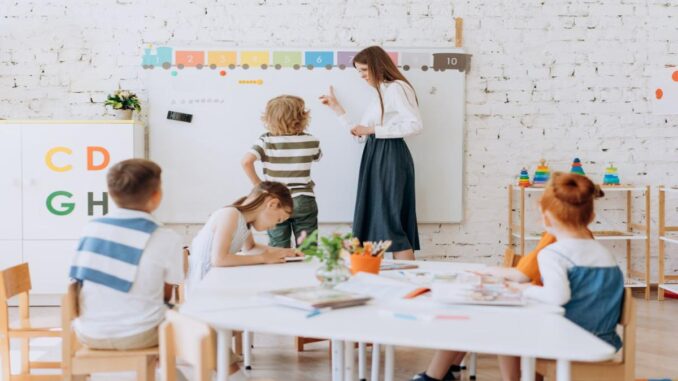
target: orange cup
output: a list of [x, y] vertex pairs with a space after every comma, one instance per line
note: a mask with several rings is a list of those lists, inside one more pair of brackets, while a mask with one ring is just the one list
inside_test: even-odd
[[375, 274], [379, 274], [380, 270], [381, 256], [361, 255], [351, 255], [351, 273], [355, 274], [359, 272], [365, 272]]

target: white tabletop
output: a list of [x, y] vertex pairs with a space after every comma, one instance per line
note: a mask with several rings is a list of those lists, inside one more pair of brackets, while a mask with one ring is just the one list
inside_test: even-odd
[[[257, 295], [263, 291], [292, 287], [300, 287], [319, 284], [313, 275], [318, 264], [290, 263], [289, 264], [223, 268], [212, 268], [203, 281], [193, 291], [182, 308], [182, 312], [200, 319], [219, 329], [240, 330], [294, 336], [317, 337], [356, 342], [371, 342], [399, 346], [454, 350], [577, 361], [599, 361], [611, 359], [615, 352], [614, 348], [553, 311], [531, 307], [492, 307], [435, 305], [424, 300], [399, 301], [394, 304], [372, 303], [365, 306], [330, 311], [311, 318], [305, 318], [308, 312], [278, 305]], [[391, 307], [430, 314], [454, 315], [460, 319], [413, 321], [397, 319], [383, 312]], [[417, 262], [421, 270], [446, 272], [478, 268], [482, 265], [441, 262]]]

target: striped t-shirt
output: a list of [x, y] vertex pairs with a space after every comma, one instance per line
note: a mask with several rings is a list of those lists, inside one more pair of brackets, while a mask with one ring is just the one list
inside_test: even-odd
[[313, 136], [305, 133], [298, 135], [283, 135], [277, 136], [267, 133], [261, 136], [252, 147], [251, 151], [262, 163], [265, 180], [279, 182], [288, 186], [294, 198], [303, 195], [314, 196], [313, 190], [314, 184], [310, 175], [312, 162], [320, 160], [322, 155], [319, 140]]

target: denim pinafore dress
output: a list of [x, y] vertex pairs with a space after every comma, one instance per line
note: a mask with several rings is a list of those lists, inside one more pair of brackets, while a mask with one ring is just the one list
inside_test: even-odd
[[563, 254], [556, 253], [574, 266], [568, 270], [571, 293], [571, 300], [564, 305], [565, 317], [595, 335], [602, 340], [613, 346], [618, 350], [622, 347], [622, 340], [616, 332], [616, 327], [620, 318], [624, 292], [624, 277], [618, 266], [600, 267], [593, 267], [579, 266]]

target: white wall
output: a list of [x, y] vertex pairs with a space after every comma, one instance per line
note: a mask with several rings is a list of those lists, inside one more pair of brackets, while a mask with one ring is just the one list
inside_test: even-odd
[[[612, 161], [619, 167], [622, 181], [640, 184], [678, 184], [678, 118], [651, 115], [647, 85], [653, 71], [666, 64], [678, 64], [678, 2], [667, 0], [607, 0], [600, 2], [577, 0], [542, 1], [474, 0], [465, 3], [465, 46], [474, 57], [468, 79], [467, 128], [465, 147], [465, 219], [461, 225], [427, 225], [420, 228], [425, 257], [497, 262], [506, 244], [506, 187], [524, 164], [533, 168], [542, 155], [556, 168], [567, 169], [573, 156], [581, 156], [585, 169], [599, 179], [607, 162]], [[108, 93], [119, 86], [146, 94], [141, 78], [140, 54], [147, 43], [210, 46], [358, 46], [448, 47], [453, 45], [453, 3], [460, 7], [463, 1], [349, 0], [259, 1], [249, 0], [132, 1], [60, 0], [20, 1], [0, 0], [0, 118], [96, 118], [106, 115], [102, 103]], [[196, 227], [176, 226], [189, 240]], [[678, 260], [670, 264], [678, 271]]]

